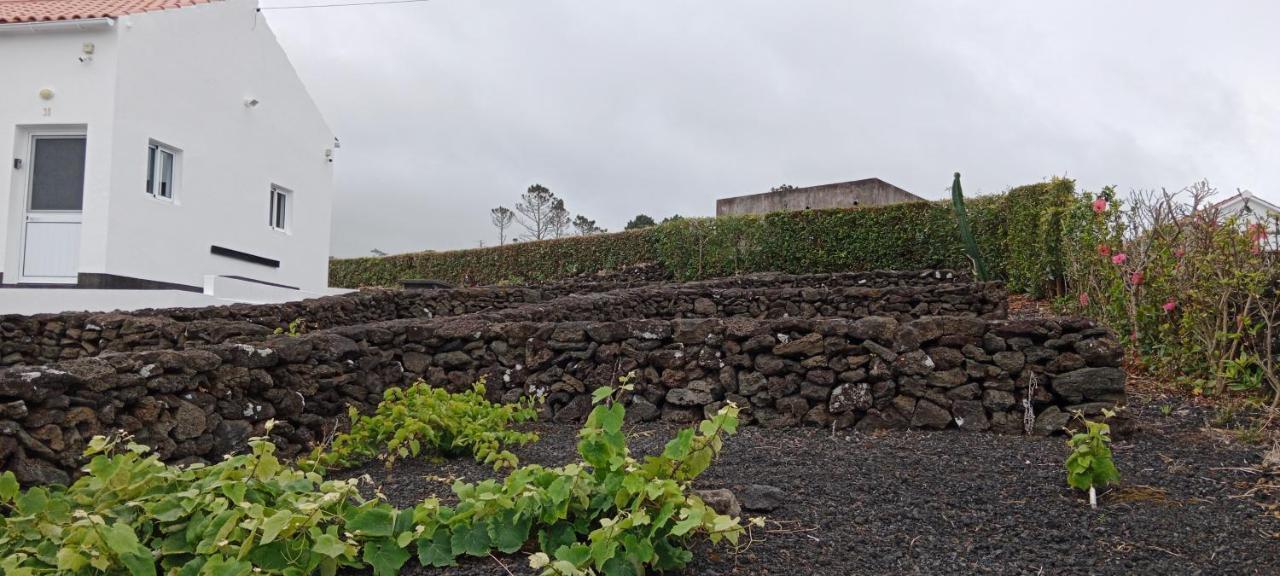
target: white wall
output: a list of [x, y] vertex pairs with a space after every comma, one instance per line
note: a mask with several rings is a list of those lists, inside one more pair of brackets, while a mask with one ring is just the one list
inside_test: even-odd
[[[5, 247], [0, 263], [5, 283], [17, 282], [25, 185], [8, 190], [26, 176], [11, 168], [18, 125], [76, 124], [87, 128], [86, 188], [81, 239], [80, 272], [98, 272], [200, 287], [206, 275], [235, 275], [309, 290], [327, 286], [333, 177], [325, 152], [334, 138], [266, 23], [256, 12], [256, 0], [229, 0], [181, 8], [122, 16], [110, 30], [0, 34], [0, 235]], [[145, 193], [148, 142], [156, 140], [182, 150], [174, 201], [158, 200]], [[270, 185], [274, 183], [293, 191], [289, 234], [268, 227]], [[212, 244], [281, 261], [278, 269], [209, 254]], [[84, 41], [95, 42], [94, 60], [86, 65], [78, 60]], [[47, 103], [37, 95], [45, 86], [55, 89], [56, 97]], [[251, 110], [243, 105], [249, 96], [261, 102]]]
[[[115, 75], [116, 35], [110, 28], [90, 31], [68, 29], [54, 32], [0, 32], [0, 246], [0, 270], [7, 284], [18, 281], [22, 225], [26, 203], [26, 171], [13, 169], [15, 148], [21, 135], [19, 127], [26, 125], [60, 125], [87, 128], [86, 177], [80, 260], [80, 271], [103, 272], [106, 261], [106, 243], [87, 230], [104, 230], [111, 172], [111, 130]], [[91, 62], [80, 62], [84, 42], [94, 42], [95, 53]], [[43, 88], [53, 89], [55, 97], [46, 101], [38, 95]]]
[[[1280, 208], [1270, 204], [1247, 191], [1236, 195], [1218, 205], [1219, 219], [1225, 219], [1234, 216], [1238, 218], [1241, 225], [1262, 224], [1270, 231], [1280, 220]], [[1250, 209], [1245, 211], [1246, 206]]]
[[[326, 287], [333, 189], [332, 166], [323, 153], [333, 145], [333, 137], [264, 20], [256, 12], [255, 0], [229, 0], [124, 17], [118, 22], [119, 65], [115, 99], [113, 194], [108, 218], [111, 234], [106, 267], [114, 274], [200, 286], [206, 274], [235, 275], [302, 288]], [[173, 202], [157, 200], [145, 193], [146, 152], [152, 139], [181, 149], [180, 172]], [[292, 190], [292, 229], [287, 235], [268, 227], [269, 192], [272, 182]], [[209, 254], [211, 244], [281, 261], [276, 269]], [[243, 105], [249, 96], [261, 102], [251, 110]]]

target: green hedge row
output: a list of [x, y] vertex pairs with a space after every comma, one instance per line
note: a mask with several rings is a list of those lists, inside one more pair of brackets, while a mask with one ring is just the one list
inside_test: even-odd
[[[856, 209], [818, 210], [757, 215], [681, 219], [643, 230], [534, 242], [522, 242], [499, 247], [442, 252], [426, 252], [374, 258], [340, 259], [331, 262], [330, 283], [336, 287], [395, 285], [407, 278], [431, 278], [458, 284], [537, 283], [641, 263], [659, 263], [677, 279], [688, 280], [764, 271], [807, 273], [885, 269], [969, 268], [950, 201], [913, 203]], [[1063, 194], [1072, 194], [1073, 181], [1056, 179], [1049, 182], [1016, 188], [1006, 194], [973, 198], [967, 204], [975, 235], [993, 273], [1021, 291], [1050, 284], [1062, 265], [1051, 263], [1043, 250], [1046, 234], [1057, 219], [1045, 216]]]
[[1038, 297], [1059, 292], [1063, 278], [1063, 258], [1061, 250], [1063, 213], [1072, 203], [1075, 192], [1074, 180], [1055, 178], [1050, 181], [1013, 188], [1004, 194], [1005, 216], [1007, 222], [1006, 241], [1006, 276], [1010, 290], [1028, 293]]
[[[660, 262], [678, 279], [685, 280], [761, 271], [812, 273], [882, 269], [969, 268], [950, 202], [921, 202], [862, 209], [783, 212], [759, 215], [684, 220], [665, 224], [655, 229], [656, 261]], [[997, 252], [1004, 225], [999, 196], [968, 202], [976, 236], [985, 243], [984, 252]], [[993, 258], [993, 266], [997, 273], [1002, 269], [1000, 258]]]
[[330, 286], [354, 288], [364, 286], [394, 286], [404, 279], [420, 278], [441, 280], [456, 284], [538, 283], [641, 263], [654, 261], [651, 239], [653, 228], [600, 235], [572, 237], [534, 242], [519, 242], [496, 247], [439, 252], [424, 252], [378, 257], [331, 260], [330, 265]]

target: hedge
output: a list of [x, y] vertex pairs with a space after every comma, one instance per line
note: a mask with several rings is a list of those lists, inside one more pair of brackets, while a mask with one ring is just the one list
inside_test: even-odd
[[[917, 202], [870, 208], [822, 210], [684, 220], [666, 223], [655, 230], [657, 259], [678, 279], [685, 280], [771, 270], [790, 273], [813, 273], [883, 269], [971, 268], [965, 255], [950, 202]], [[968, 203], [976, 234], [997, 275], [1004, 269], [1000, 252], [1005, 225], [999, 196], [972, 200]]]
[[423, 252], [377, 257], [332, 260], [330, 264], [330, 286], [354, 288], [364, 286], [395, 286], [403, 279], [422, 278], [442, 280], [460, 285], [510, 283], [520, 284], [544, 282], [604, 270], [653, 261], [651, 229], [528, 242], [519, 242], [496, 247], [439, 252]]
[[1059, 293], [1064, 273], [1061, 249], [1063, 212], [1072, 204], [1075, 193], [1074, 180], [1055, 178], [1050, 181], [1014, 188], [1005, 193], [1005, 217], [1007, 221], [1007, 279], [1010, 290], [1028, 293], [1037, 297]]
[[[334, 287], [389, 286], [410, 278], [431, 278], [458, 284], [537, 283], [644, 263], [659, 263], [676, 279], [687, 280], [763, 271], [809, 273], [882, 269], [971, 268], [958, 233], [950, 201], [910, 203], [854, 209], [817, 210], [712, 218], [686, 218], [639, 230], [447, 252], [424, 252], [374, 258], [339, 259], [331, 262], [330, 282]], [[1074, 189], [1072, 180], [1057, 180], [1013, 189], [1005, 194], [973, 198], [967, 204], [975, 234], [992, 273], [1021, 290], [1046, 285], [1062, 267], [1043, 252], [1045, 233], [1057, 219], [1044, 217], [1056, 203], [1053, 199]]]

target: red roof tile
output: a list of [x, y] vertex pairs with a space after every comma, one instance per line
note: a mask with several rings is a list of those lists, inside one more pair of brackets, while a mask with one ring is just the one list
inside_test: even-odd
[[188, 6], [207, 3], [214, 0], [0, 0], [0, 23], [36, 22], [111, 17], [115, 17], [127, 14], [178, 8]]

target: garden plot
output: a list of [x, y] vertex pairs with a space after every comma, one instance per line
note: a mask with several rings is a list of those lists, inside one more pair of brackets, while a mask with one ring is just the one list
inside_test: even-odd
[[[1099, 475], [1100, 508], [1066, 485], [1064, 428], [1078, 417], [1133, 425], [1109, 414], [1126, 396], [1121, 346], [1112, 332], [1081, 318], [1006, 319], [1006, 294], [998, 283], [967, 283], [933, 272], [789, 277], [776, 275], [681, 285], [649, 285], [544, 300], [530, 292], [468, 292], [451, 316], [406, 315], [395, 295], [366, 309], [335, 302], [332, 328], [264, 330], [284, 315], [220, 343], [192, 342], [172, 350], [138, 350], [0, 370], [0, 403], [5, 422], [0, 441], [0, 495], [25, 514], [56, 524], [66, 506], [111, 520], [112, 538], [99, 541], [76, 530], [54, 545], [24, 530], [9, 551], [25, 567], [60, 562], [81, 568], [92, 560], [67, 547], [89, 545], [98, 561], [140, 567], [154, 554], [164, 569], [204, 562], [222, 574], [285, 573], [283, 559], [311, 569], [417, 573], [637, 574], [664, 570], [700, 574], [995, 573], [1129, 573], [1143, 562], [1172, 562], [1146, 553], [1155, 545], [1177, 560], [1210, 553], [1198, 567], [1267, 573], [1267, 545], [1243, 535], [1275, 532], [1254, 499], [1229, 499], [1224, 484], [1258, 462], [1256, 450], [1233, 446], [1212, 453], [1192, 425], [1138, 433], [1114, 445], [1124, 482], [1108, 486]], [[81, 474], [83, 448], [117, 453], [125, 447], [89, 439], [122, 428], [159, 461], [118, 453], [110, 467], [99, 460], [72, 486], [70, 505], [51, 492], [52, 509], [15, 487], [68, 482]], [[1203, 528], [1175, 549], [1157, 542], [1179, 517]], [[146, 488], [121, 502], [91, 496], [99, 482]], [[1201, 468], [1193, 477], [1158, 485], [1154, 480], [1177, 470], [1157, 453]], [[331, 478], [359, 478], [366, 502], [353, 497], [352, 486], [305, 475], [328, 470]], [[1107, 442], [1101, 438], [1087, 460], [1103, 463]], [[379, 322], [357, 321], [366, 314], [395, 316]], [[184, 335], [201, 321], [178, 320]], [[1195, 483], [1207, 477], [1218, 492]]]
[[[1084, 494], [1066, 487], [1063, 460], [1069, 452], [1062, 438], [945, 432], [832, 433], [828, 430], [747, 428], [726, 443], [725, 453], [694, 485], [700, 489], [729, 489], [737, 494], [744, 516], [767, 516], [766, 528], [753, 532], [754, 542], [740, 551], [702, 544], [695, 548], [695, 561], [682, 573], [706, 575], [989, 574], [1280, 574], [1280, 518], [1274, 513], [1280, 494], [1248, 493], [1262, 478], [1264, 447], [1231, 441], [1205, 425], [1211, 415], [1195, 407], [1179, 407], [1165, 417], [1157, 407], [1132, 402], [1129, 410], [1141, 424], [1139, 431], [1114, 443], [1115, 458], [1123, 481], [1102, 493], [1098, 510], [1091, 510]], [[494, 476], [493, 471], [466, 458], [442, 462], [404, 461], [389, 469], [377, 463], [343, 473], [352, 476], [367, 474], [392, 503], [407, 504], [433, 494], [450, 501], [449, 483], [458, 477], [473, 481]], [[573, 459], [577, 439], [572, 425], [540, 424], [538, 442], [513, 450], [523, 462], [559, 466]], [[523, 553], [464, 559], [457, 568], [439, 569], [408, 564], [403, 574], [477, 575], [534, 573]], [[675, 430], [670, 424], [656, 423], [627, 427], [634, 451], [657, 452]]]

